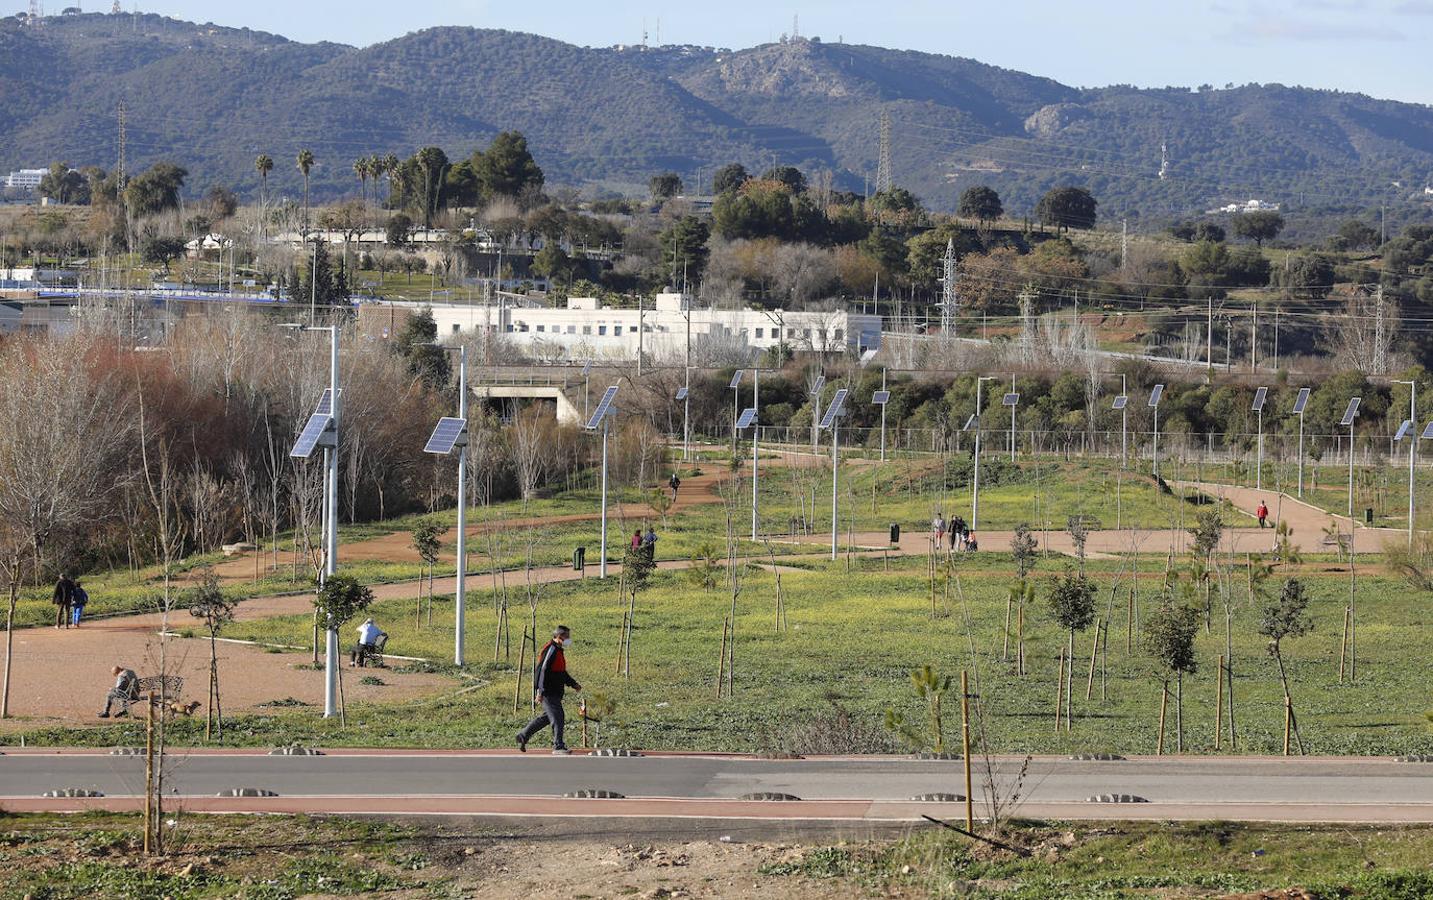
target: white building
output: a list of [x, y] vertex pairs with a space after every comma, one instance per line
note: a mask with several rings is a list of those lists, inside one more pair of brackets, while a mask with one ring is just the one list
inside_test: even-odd
[[[714, 344], [763, 351], [783, 344], [795, 351], [859, 353], [880, 348], [882, 317], [840, 311], [801, 311], [693, 308], [689, 298], [676, 292], [656, 295], [651, 307], [642, 309], [605, 307], [595, 298], [572, 297], [563, 308], [512, 305], [470, 306], [460, 304], [431, 306], [439, 338], [470, 332], [499, 333], [532, 355], [553, 359], [636, 359], [639, 347], [648, 358], [682, 359], [690, 336], [693, 348]], [[403, 303], [416, 308], [424, 304]]]
[[0, 186], [32, 192], [37, 192], [43, 178], [47, 173], [48, 169], [21, 169], [12, 172], [0, 180]]

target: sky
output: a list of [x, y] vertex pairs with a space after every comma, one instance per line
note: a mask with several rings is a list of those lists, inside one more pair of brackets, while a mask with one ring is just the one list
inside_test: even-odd
[[[639, 43], [645, 28], [651, 42], [743, 48], [775, 40], [792, 30], [795, 15], [803, 36], [963, 56], [1084, 87], [1126, 83], [1146, 87], [1276, 83], [1362, 92], [1385, 98], [1433, 105], [1433, 0], [1009, 0], [999, 3], [958, 0], [826, 0], [780, 4], [757, 0], [663, 4], [644, 2], [595, 3], [590, 0], [550, 0], [540, 3], [487, 2], [483, 0], [408, 0], [396, 6], [385, 0], [315, 0], [295, 6], [290, 0], [251, 0], [238, 6], [146, 1], [140, 10], [274, 32], [296, 40], [370, 45], [430, 26], [457, 25], [531, 32], [586, 46]], [[108, 2], [89, 0], [86, 10], [108, 9]]]

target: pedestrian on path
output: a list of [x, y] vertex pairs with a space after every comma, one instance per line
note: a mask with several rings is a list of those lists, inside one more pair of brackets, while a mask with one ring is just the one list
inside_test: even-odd
[[952, 551], [957, 551], [963, 549], [968, 531], [968, 527], [963, 517], [957, 514], [952, 520], [950, 526], [950, 546]]
[[75, 628], [80, 627], [81, 619], [89, 598], [87, 593], [77, 579], [74, 583], [71, 600], [72, 610], [72, 623]]
[[946, 531], [946, 522], [941, 512], [937, 512], [931, 523], [931, 528], [932, 540], [937, 548], [944, 546], [944, 539]]
[[56, 629], [72, 627], [72, 608], [75, 584], [67, 574], [62, 573], [54, 588], [52, 595], [52, 602], [57, 608], [55, 625]]
[[535, 698], [543, 710], [516, 735], [519, 752], [526, 752], [527, 745], [534, 735], [550, 724], [553, 734], [553, 754], [564, 755], [569, 753], [564, 740], [565, 714], [563, 703], [565, 689], [569, 686], [580, 693], [583, 686], [568, 674], [564, 651], [572, 646], [571, 631], [566, 625], [559, 625], [554, 630], [552, 639], [539, 651], [534, 672], [534, 684]]
[[681, 480], [675, 472], [673, 472], [669, 480], [669, 486], [671, 490], [671, 497], [674, 503], [677, 498], [679, 488], [681, 484]]
[[641, 529], [637, 527], [629, 543], [629, 549], [634, 553], [640, 552], [643, 542]]
[[1265, 501], [1261, 499], [1255, 511], [1261, 529], [1266, 527], [1269, 511]]
[[657, 541], [657, 535], [650, 524], [643, 538], [642, 548], [648, 562], [655, 562], [655, 545]]

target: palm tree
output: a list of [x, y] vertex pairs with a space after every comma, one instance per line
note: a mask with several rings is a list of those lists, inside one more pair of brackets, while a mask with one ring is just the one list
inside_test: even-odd
[[366, 186], [370, 173], [370, 157], [366, 156], [360, 156], [353, 164], [353, 170], [358, 177], [361, 183], [361, 201], [364, 221], [366, 222], [367, 194]]
[[297, 155], [297, 167], [301, 173], [304, 181], [304, 200], [303, 204], [304, 210], [303, 224], [305, 233], [307, 231], [309, 216], [309, 183], [310, 171], [316, 160], [311, 150], [303, 149]]
[[400, 163], [396, 155], [390, 153], [381, 159], [381, 166], [382, 172], [388, 179], [390, 186], [390, 195], [394, 188], [395, 178], [399, 178], [398, 174], [400, 170]]
[[261, 154], [256, 157], [254, 165], [261, 177], [260, 207], [261, 211], [261, 229], [266, 229], [267, 225], [266, 207], [266, 183], [269, 172], [274, 168], [274, 162], [268, 154]]

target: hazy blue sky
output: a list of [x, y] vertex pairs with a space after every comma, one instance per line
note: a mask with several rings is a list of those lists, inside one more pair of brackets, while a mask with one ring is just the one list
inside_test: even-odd
[[[793, 14], [799, 14], [802, 35], [965, 56], [1083, 86], [1128, 83], [1149, 86], [1273, 82], [1360, 91], [1394, 99], [1433, 104], [1433, 0], [1013, 0], [973, 3], [962, 0], [832, 0], [785, 4], [754, 0], [670, 4], [565, 0], [532, 3], [473, 0], [311, 0], [251, 0], [238, 6], [142, 1], [141, 10], [271, 31], [302, 41], [329, 40], [365, 46], [434, 25], [460, 25], [530, 31], [582, 45], [639, 43], [644, 26], [664, 43], [688, 43], [740, 48], [770, 41], [791, 30]], [[89, 0], [85, 8], [108, 7], [108, 0]]]

